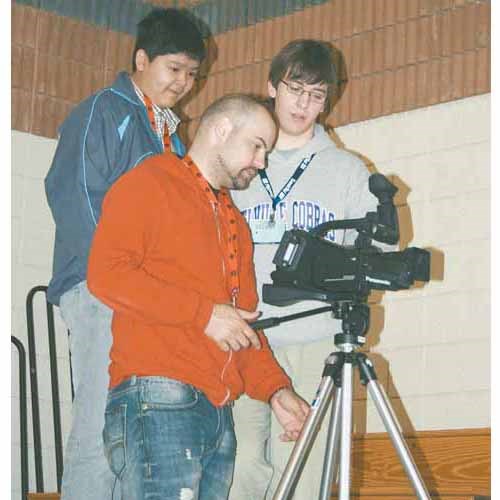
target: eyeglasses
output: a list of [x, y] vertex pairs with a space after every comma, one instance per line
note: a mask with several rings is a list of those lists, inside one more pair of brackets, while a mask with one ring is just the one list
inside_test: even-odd
[[297, 97], [300, 97], [305, 94], [310, 96], [312, 101], [316, 104], [322, 104], [326, 101], [327, 95], [325, 92], [317, 91], [309, 91], [305, 90], [304, 86], [300, 84], [293, 82], [288, 82], [284, 80], [280, 80], [286, 87], [289, 93]]

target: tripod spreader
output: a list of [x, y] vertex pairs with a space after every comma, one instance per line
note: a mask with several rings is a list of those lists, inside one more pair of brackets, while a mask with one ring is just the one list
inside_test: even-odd
[[372, 363], [366, 354], [354, 351], [352, 352], [335, 352], [330, 354], [325, 365], [322, 375], [322, 377], [329, 377], [333, 379], [336, 387], [341, 387], [342, 383], [341, 375], [344, 364], [348, 363], [358, 367], [361, 383], [366, 386], [371, 380], [377, 380], [377, 378], [374, 367]]

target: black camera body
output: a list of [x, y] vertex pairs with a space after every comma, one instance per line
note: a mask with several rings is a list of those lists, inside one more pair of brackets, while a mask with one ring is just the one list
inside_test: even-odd
[[284, 235], [273, 260], [276, 268], [271, 275], [274, 285], [319, 290], [333, 294], [366, 295], [371, 289], [384, 290], [396, 290], [407, 289], [416, 281], [429, 281], [430, 255], [428, 251], [413, 247], [400, 252], [384, 252], [372, 245], [365, 248], [357, 248], [353, 246], [341, 246], [301, 230], [289, 230]]
[[[265, 284], [263, 290], [263, 300], [267, 303], [280, 306], [308, 299], [330, 302], [345, 301], [364, 302], [371, 290], [400, 290], [410, 288], [415, 281], [430, 281], [430, 253], [426, 250], [414, 247], [399, 251], [384, 252], [379, 248], [371, 244], [372, 239], [392, 244], [399, 240], [399, 231], [396, 211], [392, 199], [397, 190], [382, 174], [373, 174], [369, 181], [370, 190], [380, 201], [376, 212], [368, 212], [364, 218], [347, 220], [331, 221], [320, 225], [309, 232], [295, 229], [285, 232], [273, 260], [277, 269], [270, 274], [274, 284]], [[354, 246], [342, 246], [322, 238], [329, 230], [355, 228], [359, 233]]]

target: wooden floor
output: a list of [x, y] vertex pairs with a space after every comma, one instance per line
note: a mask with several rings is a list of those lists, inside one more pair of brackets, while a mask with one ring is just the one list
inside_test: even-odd
[[[491, 456], [490, 452], [491, 438], [490, 428], [419, 432], [411, 435], [405, 435], [406, 442], [428, 489], [433, 499], [446, 500], [486, 500], [491, 494]], [[362, 500], [407, 500], [415, 497], [413, 490], [387, 434], [354, 435], [352, 445], [351, 498]], [[52, 493], [30, 493], [27, 500], [58, 500], [60, 495]], [[337, 499], [336, 488], [334, 488], [331, 499]]]
[[[431, 494], [443, 500], [470, 498], [475, 495], [489, 496], [491, 491], [490, 480], [491, 476], [490, 429], [464, 429], [456, 430], [419, 432], [413, 435], [405, 435], [405, 439], [425, 483]], [[414, 498], [413, 490], [389, 438], [386, 433], [353, 436], [352, 468], [352, 496], [367, 499], [384, 497], [393, 500], [401, 498]]]
[[29, 493], [28, 496], [28, 500], [59, 500], [61, 496], [57, 493]]

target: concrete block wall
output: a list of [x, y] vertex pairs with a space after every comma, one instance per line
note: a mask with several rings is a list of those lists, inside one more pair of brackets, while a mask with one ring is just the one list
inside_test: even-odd
[[[11, 178], [11, 256], [12, 273], [11, 290], [11, 333], [22, 342], [28, 354], [26, 311], [26, 296], [34, 286], [47, 284], [50, 278], [53, 246], [54, 227], [45, 196], [43, 182], [56, 147], [56, 141], [21, 132], [12, 131], [11, 140], [12, 161]], [[45, 491], [56, 491], [56, 467], [52, 419], [52, 399], [50, 381], [50, 369], [46, 320], [45, 299], [43, 294], [36, 293], [33, 304], [36, 338], [38, 382], [40, 405], [42, 451]], [[19, 378], [17, 349], [11, 346], [11, 499], [21, 500], [19, 402]], [[64, 437], [69, 433], [71, 405], [71, 392], [67, 334], [57, 308], [55, 308], [57, 359], [59, 370], [62, 430]], [[28, 399], [28, 430], [30, 491], [35, 491], [35, 479], [31, 403]], [[27, 372], [28, 397], [30, 393], [30, 380]]]
[[[380, 172], [390, 176], [401, 189], [398, 199], [405, 246], [432, 247], [437, 255], [442, 252], [444, 261], [444, 279], [414, 290], [386, 293], [382, 302], [382, 328], [378, 327], [368, 335], [369, 344], [384, 384], [404, 428], [421, 430], [481, 427], [490, 425], [489, 345], [490, 341], [489, 201], [490, 197], [490, 94], [476, 96], [339, 127], [335, 131], [345, 147], [360, 154]], [[42, 185], [56, 145], [54, 140], [12, 130], [12, 334], [20, 338], [26, 346], [25, 297], [33, 286], [48, 283], [51, 270], [53, 226]], [[35, 305], [41, 334], [37, 334], [42, 423], [42, 437], [46, 475], [46, 491], [55, 490], [55, 460], [53, 455], [48, 357], [43, 327], [44, 317], [39, 297]], [[19, 437], [17, 359], [16, 351], [12, 348], [12, 499], [20, 499]], [[67, 338], [56, 307], [58, 359], [60, 365], [63, 436], [67, 436], [70, 420], [70, 395]], [[355, 403], [355, 413], [364, 416], [357, 429], [372, 432], [383, 430], [373, 406], [361, 393]], [[30, 484], [34, 491], [32, 436], [30, 432]]]
[[[406, 195], [404, 200], [397, 195], [403, 234], [414, 235], [403, 245], [431, 248], [436, 259], [444, 261], [443, 280], [432, 281], [423, 287], [408, 291], [388, 292], [383, 297], [383, 329], [374, 332], [375, 339], [368, 338], [372, 353], [384, 359], [388, 373], [384, 374], [384, 384], [406, 431], [490, 426], [490, 132], [489, 127], [490, 95], [482, 95], [442, 105], [438, 105], [358, 123], [337, 129], [338, 136], [349, 149], [360, 152], [380, 172], [391, 177]], [[368, 401], [364, 430], [383, 431], [383, 427], [372, 404]], [[362, 398], [355, 403], [361, 408], [367, 404]]]

